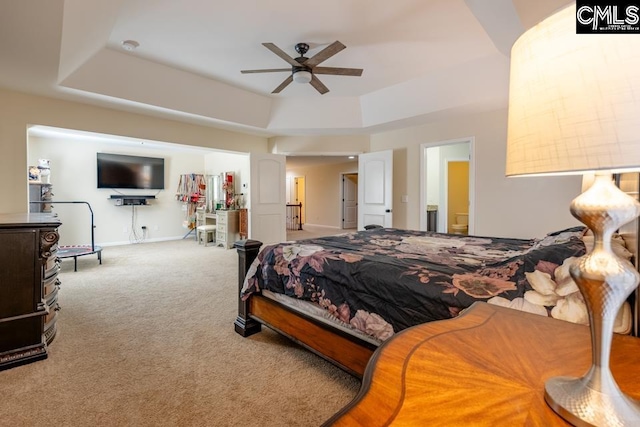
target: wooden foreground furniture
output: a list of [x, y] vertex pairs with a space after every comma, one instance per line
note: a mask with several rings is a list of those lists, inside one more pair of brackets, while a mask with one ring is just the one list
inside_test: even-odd
[[[371, 343], [337, 329], [306, 315], [265, 297], [259, 294], [253, 294], [247, 301], [238, 300], [238, 315], [234, 323], [235, 331], [244, 337], [260, 332], [263, 324], [278, 332], [339, 367], [352, 375], [362, 378], [366, 367], [377, 346]], [[258, 254], [262, 243], [255, 240], [242, 240], [235, 243], [238, 254], [239, 268], [238, 272], [239, 292], [242, 288], [245, 276], [251, 264]]]
[[[360, 392], [350, 404], [325, 423], [326, 426], [455, 425], [564, 426], [569, 425], [544, 402], [544, 382], [552, 376], [582, 376], [591, 365], [591, 348], [589, 327], [482, 303], [476, 303], [456, 319], [433, 322], [410, 328], [392, 337], [377, 350], [367, 367]], [[636, 399], [640, 399], [640, 338], [615, 335], [611, 355], [611, 370], [621, 390]]]
[[58, 291], [60, 283], [58, 276], [61, 261], [57, 255], [59, 234], [57, 230], [61, 223], [54, 215], [45, 213], [32, 213], [28, 214], [0, 214], [0, 370], [6, 369], [46, 358], [48, 345], [52, 342], [57, 333]]

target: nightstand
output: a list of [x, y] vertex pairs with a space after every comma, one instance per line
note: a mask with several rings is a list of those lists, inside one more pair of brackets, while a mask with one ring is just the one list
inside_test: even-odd
[[[556, 376], [583, 376], [591, 365], [590, 329], [585, 326], [478, 302], [457, 318], [423, 324], [407, 329], [388, 340], [375, 352], [367, 367], [360, 392], [354, 401], [324, 424], [336, 426], [438, 425], [511, 426], [568, 426], [544, 401], [544, 383], [548, 378]], [[611, 354], [611, 369], [620, 388], [632, 398], [640, 399], [640, 362], [640, 338], [614, 335]]]

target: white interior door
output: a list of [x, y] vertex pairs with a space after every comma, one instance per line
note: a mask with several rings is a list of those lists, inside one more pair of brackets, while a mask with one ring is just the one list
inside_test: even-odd
[[286, 241], [286, 156], [274, 154], [260, 154], [250, 153], [250, 171], [251, 175], [249, 193], [250, 204], [249, 209], [249, 238], [268, 244]]
[[358, 178], [358, 174], [344, 174], [342, 178], [343, 186], [343, 216], [342, 229], [351, 229], [357, 227], [357, 213], [358, 209], [357, 204], [358, 199], [357, 198], [358, 190], [357, 186]]
[[363, 230], [366, 225], [380, 225], [384, 227], [392, 227], [392, 204], [393, 196], [392, 192], [393, 184], [392, 178], [393, 168], [393, 150], [386, 150], [384, 151], [361, 154], [359, 155], [358, 178], [358, 229]]

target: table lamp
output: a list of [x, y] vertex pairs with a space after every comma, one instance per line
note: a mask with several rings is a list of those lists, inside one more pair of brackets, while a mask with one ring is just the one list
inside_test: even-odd
[[640, 166], [640, 34], [576, 34], [576, 10], [575, 4], [560, 11], [526, 32], [517, 40], [512, 49], [507, 142], [507, 176], [544, 175], [595, 172], [594, 184], [571, 203], [571, 213], [594, 232], [594, 246], [592, 251], [575, 262], [570, 271], [584, 297], [589, 316], [592, 348], [592, 366], [582, 378], [558, 377], [551, 378], [545, 382], [545, 399], [549, 406], [566, 420], [575, 425], [640, 425], [640, 407], [638, 402], [625, 395], [616, 384], [609, 367], [614, 320], [621, 305], [637, 286], [640, 275], [629, 262], [616, 256], [611, 250], [611, 236], [614, 231], [640, 214], [640, 204], [615, 186], [610, 174], [638, 170]]

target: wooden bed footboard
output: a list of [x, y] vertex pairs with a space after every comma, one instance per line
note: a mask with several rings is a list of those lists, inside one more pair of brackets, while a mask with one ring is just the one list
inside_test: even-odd
[[261, 331], [262, 324], [289, 338], [307, 349], [329, 361], [352, 375], [362, 378], [367, 364], [377, 346], [341, 330], [333, 328], [329, 325], [258, 294], [253, 295], [245, 301], [240, 298], [240, 294], [246, 274], [251, 264], [258, 254], [262, 243], [255, 240], [242, 240], [233, 244], [237, 248], [239, 265], [238, 276], [239, 287], [238, 298], [238, 315], [234, 323], [235, 331], [243, 337], [247, 337]]
[[241, 240], [234, 243], [234, 247], [237, 249], [238, 257], [238, 315], [234, 323], [234, 327], [236, 332], [244, 337], [252, 335], [261, 331], [261, 324], [250, 317], [249, 304], [249, 300], [243, 301], [240, 297], [240, 293], [242, 289], [245, 276], [251, 264], [258, 255], [262, 242], [254, 240]]

